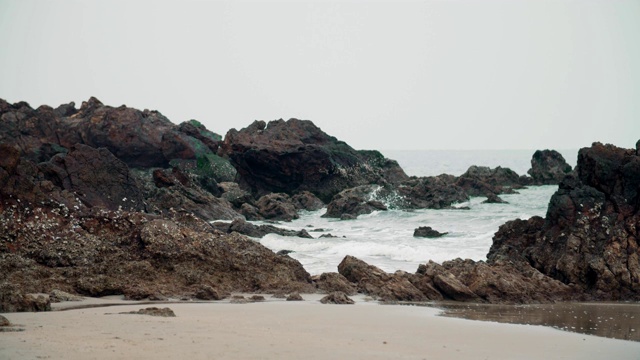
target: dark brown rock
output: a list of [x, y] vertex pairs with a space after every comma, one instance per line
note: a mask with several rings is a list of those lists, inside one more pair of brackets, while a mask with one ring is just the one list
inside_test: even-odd
[[427, 301], [426, 296], [415, 287], [411, 283], [408, 279], [401, 275], [397, 274], [389, 274], [374, 266], [367, 264], [363, 261], [351, 256], [346, 256], [338, 266], [339, 273], [352, 282], [356, 284], [359, 291], [369, 295], [378, 297], [383, 300], [388, 301]]
[[252, 224], [242, 219], [235, 219], [232, 223], [216, 222], [212, 225], [221, 232], [228, 233], [237, 232], [248, 236], [260, 238], [270, 233], [274, 233], [283, 236], [295, 236], [305, 238], [314, 238], [303, 229], [298, 231], [279, 228], [269, 224], [257, 225]]
[[297, 209], [301, 210], [313, 211], [321, 209], [326, 206], [321, 200], [312, 193], [308, 191], [304, 191], [295, 195], [291, 199]]
[[356, 286], [347, 279], [342, 275], [338, 273], [322, 273], [321, 275], [313, 277], [312, 279], [315, 284], [317, 289], [327, 293], [338, 292], [344, 293], [348, 295], [355, 295], [357, 292]]
[[[355, 150], [346, 144], [324, 133], [310, 121], [293, 119], [287, 121], [279, 120], [269, 122], [257, 121], [240, 131], [233, 129], [229, 131], [220, 147], [220, 154], [229, 158], [238, 171], [241, 185], [250, 190], [255, 196], [261, 196], [267, 193], [282, 192], [291, 195], [306, 190], [313, 193], [326, 203], [337, 193], [347, 188], [374, 183], [386, 183], [402, 177], [403, 172], [395, 162], [387, 161], [381, 154], [362, 153]], [[387, 179], [387, 174], [394, 174]]]
[[195, 294], [195, 298], [201, 300], [222, 300], [228, 297], [230, 293], [219, 291], [210, 286], [206, 285], [201, 285], [196, 287]]
[[381, 188], [376, 185], [365, 185], [345, 190], [335, 195], [327, 207], [327, 210], [322, 217], [333, 218], [340, 218], [346, 215], [350, 215], [354, 217], [365, 214], [369, 214], [375, 211], [383, 210], [387, 210], [387, 207], [381, 202], [372, 198], [374, 193]]
[[472, 166], [456, 180], [456, 185], [462, 187], [469, 196], [487, 196], [491, 194], [510, 193], [515, 189], [521, 188], [520, 180], [520, 176], [509, 168], [503, 168], [499, 166], [493, 169], [485, 166], [476, 166]]
[[337, 291], [329, 294], [322, 298], [320, 301], [323, 304], [354, 304], [355, 302], [344, 293], [342, 292]]
[[283, 193], [272, 193], [260, 197], [256, 203], [256, 206], [260, 215], [265, 219], [289, 221], [299, 218], [296, 207], [289, 196]]
[[304, 301], [304, 300], [300, 294], [298, 293], [293, 293], [286, 297], [286, 301]]
[[407, 209], [441, 209], [450, 208], [453, 203], [468, 201], [469, 197], [463, 188], [455, 184], [455, 177], [444, 174], [436, 177], [429, 177], [413, 178], [402, 183], [397, 188], [397, 193], [401, 198], [397, 203], [397, 207]]
[[131, 210], [144, 210], [143, 196], [134, 177], [130, 174], [128, 166], [117, 158], [105, 148], [96, 149], [82, 144], [73, 145], [67, 154], [59, 154], [53, 157], [49, 162], [40, 164], [39, 168], [51, 182], [63, 189], [76, 194], [82, 202], [91, 207], [97, 206], [112, 210], [122, 209]]
[[488, 255], [489, 263], [508, 260], [528, 264], [540, 272], [572, 287], [577, 297], [589, 300], [640, 300], [640, 254], [637, 227], [640, 222], [640, 158], [634, 150], [621, 149], [614, 146], [595, 143], [589, 148], [584, 148], [579, 151], [576, 176], [566, 176], [560, 184], [557, 192], [552, 196], [545, 219], [533, 218], [525, 222], [519, 221], [510, 222], [500, 227], [494, 238], [494, 242]]
[[572, 171], [571, 166], [567, 164], [563, 156], [558, 152], [554, 150], [537, 150], [533, 155], [531, 161], [531, 167], [528, 172], [532, 179], [532, 183], [536, 185], [555, 185], [560, 183], [564, 177]]
[[442, 233], [427, 226], [417, 228], [414, 231], [413, 237], [417, 237], [436, 238], [441, 237], [447, 234], [448, 234], [448, 232]]
[[18, 285], [7, 282], [0, 284], [0, 312], [30, 312], [51, 311], [51, 303], [47, 295], [25, 293], [24, 289]]
[[171, 309], [167, 307], [163, 308], [152, 307], [148, 307], [148, 308], [141, 309], [137, 311], [126, 312], [122, 312], [119, 314], [128, 314], [145, 315], [161, 317], [176, 317], [175, 313]]
[[5, 317], [1, 315], [0, 316], [0, 327], [7, 327], [12, 326], [11, 322]]
[[505, 204], [509, 203], [498, 196], [498, 195], [492, 193], [487, 195], [487, 199], [482, 202], [482, 203], [497, 204]]

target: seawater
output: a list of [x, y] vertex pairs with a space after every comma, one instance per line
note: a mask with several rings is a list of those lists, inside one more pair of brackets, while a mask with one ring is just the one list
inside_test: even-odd
[[[336, 272], [338, 265], [346, 255], [352, 255], [387, 272], [399, 270], [415, 272], [418, 266], [430, 260], [440, 263], [444, 261], [459, 258], [484, 261], [492, 243], [492, 237], [501, 225], [516, 218], [527, 219], [536, 215], [544, 217], [551, 195], [557, 190], [557, 186], [539, 186], [519, 190], [519, 194], [500, 195], [509, 204], [483, 204], [484, 197], [475, 197], [455, 207], [467, 207], [471, 209], [429, 210], [402, 211], [398, 210], [380, 211], [360, 216], [354, 220], [342, 220], [321, 218], [327, 209], [311, 212], [303, 212], [299, 218], [291, 222], [276, 224], [280, 227], [297, 230], [306, 229], [315, 239], [310, 239], [269, 234], [258, 241], [273, 251], [291, 250], [290, 256], [300, 261], [307, 271], [313, 275], [325, 272]], [[398, 152], [383, 152], [387, 157], [397, 160], [409, 175], [428, 176], [445, 172], [457, 175], [463, 174], [470, 165], [497, 166], [509, 167], [523, 175], [529, 167], [533, 151], [528, 151], [526, 157], [523, 151], [477, 151], [472, 153], [465, 151], [402, 151]], [[413, 237], [414, 230], [421, 226], [429, 226], [448, 235], [434, 239]], [[332, 234], [335, 238], [319, 237], [323, 234]]]

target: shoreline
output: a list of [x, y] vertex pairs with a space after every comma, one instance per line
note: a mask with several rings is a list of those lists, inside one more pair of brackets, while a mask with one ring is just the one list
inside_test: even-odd
[[[504, 359], [572, 358], [595, 359], [607, 358], [632, 359], [640, 352], [640, 342], [620, 340], [568, 332], [545, 326], [505, 324], [486, 321], [474, 321], [437, 315], [443, 311], [433, 307], [388, 305], [382, 306], [362, 295], [355, 296], [356, 305], [323, 305], [318, 301], [323, 294], [302, 294], [306, 301], [294, 302], [265, 296], [266, 300], [258, 303], [234, 304], [228, 300], [212, 302], [126, 302], [115, 297], [86, 299], [82, 304], [97, 307], [68, 309], [80, 302], [57, 303], [54, 307], [57, 311], [38, 313], [3, 313], [16, 327], [22, 327], [25, 331], [1, 333], [0, 358], [102, 359], [118, 357], [157, 358], [189, 357], [194, 359], [215, 358], [235, 359], [354, 358], [380, 359], [391, 358], [407, 359], [440, 358], [475, 359], [481, 358]], [[176, 314], [175, 319], [139, 315], [122, 315], [118, 313], [138, 310], [149, 306], [170, 307]]]

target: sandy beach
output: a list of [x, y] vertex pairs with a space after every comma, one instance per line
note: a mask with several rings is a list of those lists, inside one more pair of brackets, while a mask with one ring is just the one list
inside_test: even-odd
[[[547, 327], [475, 321], [437, 316], [439, 310], [426, 307], [391, 305], [381, 305], [356, 297], [356, 305], [324, 305], [319, 302], [320, 295], [303, 295], [306, 301], [292, 302], [267, 297], [267, 301], [259, 303], [233, 304], [228, 302], [200, 303], [140, 304], [87, 308], [39, 313], [14, 313], [4, 314], [12, 323], [25, 331], [0, 333], [0, 359], [111, 359], [115, 358], [162, 359], [333, 359], [338, 358], [367, 359], [640, 359], [640, 343], [566, 332]], [[148, 306], [170, 307], [177, 316], [168, 318], [119, 313], [139, 310]], [[113, 299], [89, 299], [82, 304], [123, 303]], [[75, 302], [56, 304], [56, 308], [79, 305]]]

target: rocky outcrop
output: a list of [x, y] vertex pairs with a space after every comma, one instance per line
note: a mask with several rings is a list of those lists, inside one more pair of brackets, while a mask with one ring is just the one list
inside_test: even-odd
[[88, 207], [101, 207], [111, 210], [123, 209], [135, 211], [140, 211], [145, 209], [143, 194], [126, 164], [117, 158], [105, 148], [96, 149], [86, 145], [77, 144], [70, 147], [68, 152], [55, 155], [47, 162], [39, 164], [38, 168], [43, 174], [45, 179], [49, 180], [56, 186], [62, 189], [75, 194]]
[[318, 290], [328, 293], [337, 292], [345, 293], [347, 295], [355, 295], [357, 292], [356, 287], [346, 278], [342, 275], [338, 273], [324, 273], [320, 275], [312, 277], [312, 279]]
[[368, 295], [376, 297], [384, 301], [424, 301], [429, 300], [424, 294], [411, 284], [411, 282], [401, 274], [389, 274], [374, 266], [367, 264], [363, 261], [351, 256], [346, 256], [338, 266], [338, 272], [350, 281], [356, 284], [358, 291]]
[[419, 227], [414, 230], [414, 232], [413, 236], [416, 237], [436, 238], [441, 237], [449, 233], [448, 232], [442, 233], [438, 232], [440, 231], [435, 230], [428, 226], [422, 226], [424, 227]]
[[375, 211], [384, 210], [388, 208], [380, 201], [374, 198], [376, 191], [381, 188], [376, 185], [365, 185], [347, 189], [335, 195], [329, 204], [325, 213], [321, 217], [332, 218], [343, 218], [346, 214], [354, 218], [360, 215], [369, 214]]
[[230, 223], [224, 222], [216, 222], [212, 224], [216, 229], [224, 233], [230, 233], [235, 232], [252, 237], [261, 238], [268, 234], [272, 233], [284, 236], [293, 236], [312, 239], [313, 238], [305, 229], [297, 230], [299, 231], [279, 228], [272, 225], [265, 224], [263, 225], [255, 225], [242, 219], [236, 219]]
[[42, 106], [34, 110], [24, 102], [10, 105], [5, 102], [0, 108], [0, 119], [2, 123], [0, 134], [0, 142], [16, 145], [27, 158], [35, 162], [47, 161], [56, 153], [63, 152], [78, 143], [87, 145], [94, 148], [106, 148], [119, 159], [131, 167], [167, 167], [172, 159], [195, 159], [199, 156], [214, 151], [196, 137], [190, 136], [188, 131], [183, 131], [157, 111], [141, 111], [123, 106], [115, 108], [103, 104], [93, 96], [77, 110], [71, 104], [55, 110], [47, 106]]
[[246, 128], [239, 130], [231, 129], [220, 146], [220, 154], [228, 158], [238, 171], [240, 184], [258, 197], [268, 193], [280, 192], [293, 195], [302, 191], [310, 191], [325, 202], [329, 202], [334, 195], [345, 189], [366, 184], [383, 184], [407, 178], [397, 163], [386, 159], [378, 152], [358, 152], [345, 143], [325, 133], [308, 120], [291, 119], [287, 121], [281, 119], [267, 123], [263, 121], [256, 121]]
[[[289, 221], [299, 218], [298, 210], [288, 195], [283, 193], [272, 193], [260, 197], [256, 203], [256, 207], [261, 219]], [[256, 218], [251, 220], [257, 220]]]
[[441, 209], [450, 208], [452, 204], [467, 201], [469, 198], [464, 189], [456, 185], [454, 176], [444, 174], [434, 177], [428, 177], [412, 178], [400, 184], [396, 189], [399, 198], [392, 202], [399, 208], [408, 209]]
[[[296, 260], [289, 257], [278, 256], [258, 243], [238, 234], [221, 234], [200, 218], [185, 212], [169, 211], [164, 216], [119, 210], [113, 211], [98, 207], [89, 208], [80, 203], [73, 208], [51, 200], [36, 204], [7, 195], [2, 187], [0, 222], [3, 230], [0, 234], [0, 271], [4, 279], [14, 290], [7, 291], [3, 288], [0, 295], [9, 304], [19, 304], [20, 308], [4, 308], [12, 311], [21, 309], [23, 294], [48, 292], [57, 289], [86, 296], [100, 296], [118, 294], [139, 298], [157, 295], [194, 296], [192, 285], [208, 285], [222, 291], [272, 291], [284, 289], [306, 291], [314, 290], [309, 275]], [[54, 198], [63, 195], [53, 192]]]
[[496, 234], [488, 256], [489, 261], [511, 261], [529, 264], [542, 273], [573, 287], [586, 300], [640, 300], [640, 249], [638, 245], [640, 218], [640, 158], [635, 150], [628, 150], [595, 142], [590, 148], [584, 148], [579, 151], [575, 176], [566, 176], [560, 184], [558, 191], [552, 196], [545, 220], [536, 216], [526, 221], [516, 220], [503, 225]]
[[503, 168], [499, 166], [493, 169], [485, 166], [472, 166], [456, 180], [455, 184], [463, 189], [470, 196], [487, 196], [491, 194], [512, 193], [517, 189], [522, 187], [520, 177], [517, 173], [508, 168]]
[[537, 185], [555, 185], [560, 183], [564, 177], [572, 171], [571, 166], [567, 164], [563, 156], [558, 152], [554, 150], [537, 150], [533, 155], [531, 161], [531, 167], [527, 173], [532, 177], [532, 184]]

